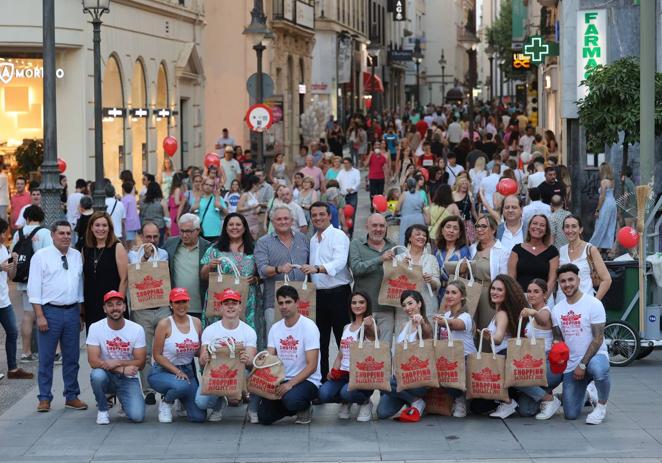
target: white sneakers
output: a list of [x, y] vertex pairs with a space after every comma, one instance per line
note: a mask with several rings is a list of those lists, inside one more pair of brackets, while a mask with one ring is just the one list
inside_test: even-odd
[[598, 392], [596, 387], [593, 381], [591, 381], [588, 385], [586, 391], [587, 400], [590, 402], [593, 407], [595, 407], [598, 403]]
[[338, 418], [343, 420], [347, 420], [350, 419], [351, 415], [351, 405], [353, 404], [345, 403], [341, 403], [339, 409], [338, 414]]
[[96, 420], [96, 424], [101, 425], [106, 425], [110, 424], [110, 419], [109, 412], [107, 411], [98, 411]]
[[553, 401], [540, 401], [540, 412], [534, 417], [538, 420], [548, 420], [554, 416], [561, 406], [561, 402], [557, 397], [553, 396]]
[[162, 397], [159, 403], [158, 421], [161, 423], [171, 423], [173, 418], [172, 415], [172, 404], [166, 403]]
[[495, 412], [492, 413], [488, 416], [495, 418], [505, 419], [515, 413], [518, 405], [515, 400], [511, 400], [510, 404], [504, 402], [500, 403]]
[[593, 411], [587, 416], [586, 420], [586, 424], [597, 425], [601, 424], [606, 417], [607, 409], [607, 404], [603, 404], [597, 403]]
[[211, 422], [220, 422], [222, 419], [222, 409], [220, 410], [213, 410], [209, 413], [207, 421]]
[[251, 424], [259, 424], [258, 412], [249, 410], [248, 413], [249, 419]]
[[466, 407], [466, 399], [464, 395], [455, 398], [454, 401], [452, 412], [453, 417], [459, 418], [463, 418], [467, 416]]
[[373, 404], [370, 400], [368, 403], [360, 405], [359, 412], [356, 420], [359, 422], [367, 422], [371, 421], [372, 417]]
[[297, 412], [297, 417], [295, 421], [296, 424], [310, 424], [312, 420], [312, 415], [313, 409], [311, 404], [306, 410]]

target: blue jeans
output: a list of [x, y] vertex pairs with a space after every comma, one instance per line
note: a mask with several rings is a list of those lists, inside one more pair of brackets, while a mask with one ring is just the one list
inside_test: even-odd
[[188, 382], [179, 379], [173, 374], [160, 365], [156, 364], [152, 366], [148, 379], [149, 383], [154, 390], [164, 395], [163, 400], [169, 404], [173, 404], [176, 399], [179, 399], [186, 409], [188, 420], [192, 422], [204, 422], [206, 418], [206, 412], [197, 407], [195, 402], [196, 394], [198, 387], [198, 381], [191, 365], [182, 365], [178, 368], [190, 378]]
[[338, 380], [329, 380], [322, 385], [319, 390], [319, 399], [321, 403], [354, 403], [362, 405], [368, 403], [373, 392], [372, 390], [357, 390], [349, 391], [348, 389], [349, 377]]
[[307, 380], [296, 385], [279, 400], [275, 400], [261, 399], [258, 405], [258, 417], [260, 424], [269, 425], [287, 416], [292, 416], [301, 411], [307, 410], [311, 405], [312, 400], [318, 397], [318, 386]]
[[534, 387], [514, 388], [521, 393], [517, 400], [518, 404], [518, 411], [521, 416], [528, 417], [535, 416], [540, 410], [540, 402], [547, 393], [551, 393], [555, 387], [559, 385], [563, 379], [563, 373], [553, 373], [549, 365], [549, 360], [546, 359], [547, 368], [546, 371], [546, 376], [548, 384], [548, 388]]
[[99, 411], [107, 411], [108, 409], [106, 394], [112, 394], [117, 396], [127, 417], [134, 422], [143, 422], [145, 415], [145, 405], [139, 377], [129, 377], [102, 369], [95, 368], [91, 370], [90, 377], [91, 385]]
[[565, 418], [569, 420], [577, 419], [581, 412], [585, 401], [586, 388], [591, 381], [594, 381], [598, 394], [598, 401], [606, 403], [609, 397], [610, 388], [609, 365], [608, 357], [597, 353], [588, 363], [584, 380], [578, 381], [573, 378], [573, 372], [564, 373], [562, 381], [563, 383], [563, 406]]
[[16, 357], [17, 353], [17, 341], [18, 333], [14, 311], [11, 303], [8, 307], [0, 308], [0, 323], [5, 331], [6, 336], [5, 345], [8, 369], [9, 371], [17, 369], [17, 361]]
[[64, 396], [67, 401], [77, 398], [80, 393], [80, 389], [77, 378], [79, 369], [79, 362], [80, 348], [79, 344], [80, 336], [80, 312], [78, 303], [68, 308], [59, 308], [46, 304], [41, 307], [48, 324], [48, 331], [37, 331], [37, 336], [39, 351], [39, 366], [38, 370], [39, 400], [45, 400], [52, 401], [53, 397], [51, 392], [53, 376], [54, 359], [58, 343], [60, 343], [63, 366], [62, 370], [64, 387]]
[[417, 400], [422, 399], [430, 388], [425, 387], [410, 389], [405, 391], [397, 392], [396, 377], [391, 377], [391, 392], [386, 393], [382, 392], [377, 409], [377, 415], [379, 419], [385, 419], [394, 415], [405, 405], [410, 405]]

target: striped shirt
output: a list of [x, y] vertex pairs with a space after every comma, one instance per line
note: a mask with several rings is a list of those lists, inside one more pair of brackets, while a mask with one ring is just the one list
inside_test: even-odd
[[[266, 266], [280, 266], [287, 263], [303, 265], [308, 263], [309, 253], [309, 239], [302, 233], [297, 231], [293, 231], [293, 239], [290, 249], [283, 243], [275, 232], [265, 235], [258, 240], [255, 247], [254, 254], [259, 274], [264, 281], [264, 294], [265, 308], [273, 308], [275, 297], [275, 281], [284, 281], [284, 275], [280, 274], [270, 277], [266, 277]], [[295, 281], [303, 281], [305, 277], [300, 269], [293, 269], [288, 275], [289, 279]]]

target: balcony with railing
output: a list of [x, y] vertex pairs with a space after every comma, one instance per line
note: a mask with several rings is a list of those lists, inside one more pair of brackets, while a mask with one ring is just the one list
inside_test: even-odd
[[314, 0], [273, 0], [273, 15], [274, 27], [281, 21], [288, 23], [307, 29], [314, 30], [315, 16], [315, 7]]
[[477, 43], [480, 41], [477, 35], [476, 30], [476, 12], [473, 8], [467, 11], [464, 24], [457, 27], [457, 41], [461, 43], [470, 44]]

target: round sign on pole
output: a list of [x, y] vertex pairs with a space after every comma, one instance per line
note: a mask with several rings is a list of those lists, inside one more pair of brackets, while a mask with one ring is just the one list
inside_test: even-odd
[[270, 127], [273, 123], [274, 119], [272, 111], [267, 105], [261, 104], [255, 104], [248, 108], [245, 119], [247, 124], [252, 131], [262, 132]]

